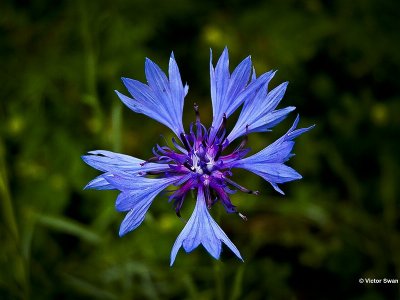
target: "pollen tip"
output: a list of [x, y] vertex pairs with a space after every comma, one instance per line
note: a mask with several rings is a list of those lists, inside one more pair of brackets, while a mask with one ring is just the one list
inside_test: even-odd
[[254, 196], [255, 195], [259, 195], [261, 193], [258, 191], [253, 191]]
[[247, 218], [247, 217], [239, 212], [238, 211], [238, 215], [245, 221], [249, 220]]

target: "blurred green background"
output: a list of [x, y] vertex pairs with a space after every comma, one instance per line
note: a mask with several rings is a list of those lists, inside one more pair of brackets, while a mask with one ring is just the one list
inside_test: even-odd
[[[0, 252], [0, 299], [360, 299], [399, 299], [400, 284], [359, 284], [359, 278], [400, 278], [399, 158], [400, 96], [398, 90], [400, 74], [400, 6], [398, 1], [348, 0], [194, 1], [185, 0], [155, 1], [5, 1], [0, 3], [0, 197], [1, 201]], [[236, 172], [236, 179], [248, 188], [261, 190], [259, 197], [236, 193], [231, 200], [250, 219], [244, 223], [239, 217], [226, 214], [216, 206], [212, 212], [228, 235], [241, 251], [246, 263], [241, 263], [225, 248], [221, 261], [214, 261], [201, 246], [188, 256], [181, 249], [173, 268], [168, 267], [170, 250], [184, 224], [176, 216], [164, 193], [157, 198], [142, 225], [135, 231], [122, 238], [118, 238], [118, 227], [124, 215], [113, 210], [117, 191], [83, 191], [83, 186], [99, 173], [81, 162], [80, 156], [90, 150], [103, 149], [122, 152], [145, 159], [150, 157], [152, 146], [172, 137], [167, 128], [124, 107], [114, 93], [115, 88], [125, 93], [120, 76], [144, 80], [144, 57], [150, 57], [166, 71], [170, 52], [174, 51], [183, 79], [190, 87], [185, 106], [185, 127], [194, 119], [192, 104], [198, 101], [203, 122], [209, 125], [211, 118], [209, 87], [209, 49], [214, 48], [214, 62], [226, 44], [230, 49], [231, 68], [250, 53], [258, 73], [279, 68], [272, 86], [287, 80], [291, 83], [280, 107], [294, 105], [301, 116], [301, 127], [317, 124], [316, 128], [298, 139], [295, 148], [296, 156], [288, 163], [305, 176], [303, 180], [281, 185], [287, 196], [282, 197], [254, 174]], [[248, 142], [254, 151], [266, 146], [288, 128], [295, 117], [294, 113], [271, 133], [253, 134]], [[189, 198], [185, 204], [184, 217], [188, 218], [194, 202]]]

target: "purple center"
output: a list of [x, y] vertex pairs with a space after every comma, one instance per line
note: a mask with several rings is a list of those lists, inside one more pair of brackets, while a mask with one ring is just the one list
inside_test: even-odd
[[196, 122], [191, 124], [189, 134], [181, 133], [180, 137], [183, 147], [177, 143], [173, 137], [172, 141], [176, 149], [175, 151], [166, 146], [162, 146], [157, 145], [153, 152], [155, 156], [149, 159], [148, 161], [166, 164], [170, 165], [168, 171], [154, 173], [148, 172], [148, 174], [155, 174], [164, 177], [182, 175], [182, 180], [175, 185], [182, 185], [170, 197], [170, 201], [174, 200], [174, 207], [178, 216], [180, 216], [180, 210], [183, 204], [185, 197], [189, 190], [196, 189], [200, 187], [204, 190], [207, 207], [209, 208], [220, 199], [227, 212], [232, 213], [237, 213], [243, 218], [245, 218], [242, 214], [238, 213], [235, 207], [230, 201], [229, 194], [236, 192], [229, 188], [228, 184], [246, 193], [258, 195], [258, 191], [252, 191], [245, 188], [230, 179], [232, 175], [230, 168], [232, 162], [242, 158], [248, 153], [249, 149], [244, 148], [247, 141], [247, 135], [240, 145], [229, 155], [222, 156], [222, 151], [230, 144], [226, 137], [226, 117], [224, 114], [222, 122], [218, 130], [211, 128], [208, 132], [205, 127], [200, 121], [200, 116], [198, 111], [198, 107], [195, 103], [194, 107], [196, 114]]

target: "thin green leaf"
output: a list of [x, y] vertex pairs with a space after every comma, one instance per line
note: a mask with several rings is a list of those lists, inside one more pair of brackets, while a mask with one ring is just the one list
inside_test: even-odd
[[93, 243], [101, 243], [101, 237], [96, 233], [76, 221], [64, 217], [58, 216], [42, 215], [38, 214], [37, 217], [38, 223], [48, 227], [52, 229], [76, 236], [88, 242]]

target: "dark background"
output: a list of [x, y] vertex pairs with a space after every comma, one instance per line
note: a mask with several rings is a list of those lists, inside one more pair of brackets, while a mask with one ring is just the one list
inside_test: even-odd
[[[400, 284], [359, 284], [359, 278], [400, 278], [399, 163], [400, 96], [398, 90], [400, 74], [399, 1], [357, 0], [195, 1], [181, 0], [161, 1], [2, 1], [0, 5], [0, 192], [1, 207], [0, 234], [0, 299], [356, 299], [360, 300], [399, 299]], [[297, 155], [288, 163], [303, 175], [303, 180], [281, 185], [287, 196], [282, 197], [256, 175], [237, 172], [235, 179], [248, 188], [261, 190], [260, 197], [238, 194], [232, 197], [234, 204], [249, 218], [248, 222], [214, 209], [213, 214], [245, 258], [245, 263], [240, 262], [225, 248], [221, 261], [214, 261], [201, 246], [188, 256], [181, 249], [173, 268], [169, 267], [170, 250], [183, 225], [176, 216], [165, 194], [157, 198], [141, 227], [123, 238], [118, 238], [118, 227], [124, 216], [114, 210], [115, 191], [82, 191], [83, 186], [99, 173], [82, 163], [80, 156], [89, 150], [102, 149], [118, 151], [145, 159], [150, 157], [152, 146], [172, 137], [167, 128], [124, 107], [114, 93], [115, 89], [125, 92], [119, 77], [124, 76], [144, 80], [144, 58], [149, 57], [166, 70], [170, 52], [174, 51], [183, 79], [190, 87], [185, 104], [185, 127], [193, 120], [192, 102], [199, 102], [203, 122], [209, 125], [211, 118], [209, 90], [209, 48], [214, 49], [214, 62], [226, 44], [229, 48], [232, 68], [250, 53], [258, 74], [273, 69], [279, 69], [272, 86], [287, 80], [291, 83], [280, 107], [295, 105], [301, 116], [300, 126], [318, 125], [314, 130], [298, 138], [295, 149]], [[294, 113], [271, 133], [252, 134], [249, 141], [254, 151], [266, 146], [286, 131], [295, 117]], [[188, 198], [183, 215], [188, 218], [194, 201]]]

